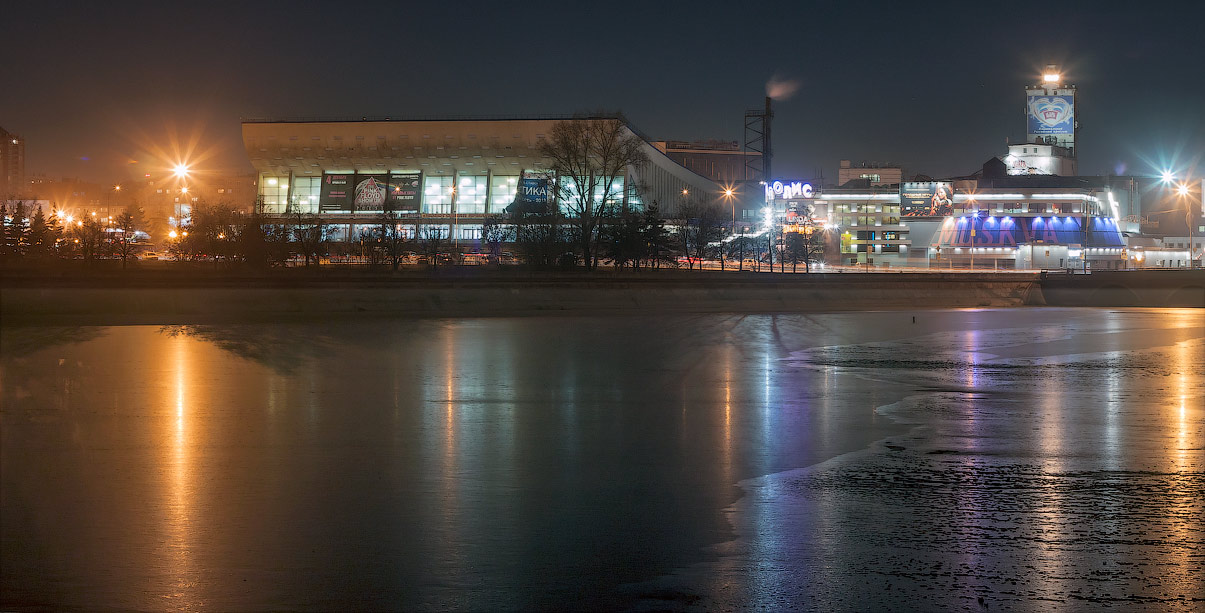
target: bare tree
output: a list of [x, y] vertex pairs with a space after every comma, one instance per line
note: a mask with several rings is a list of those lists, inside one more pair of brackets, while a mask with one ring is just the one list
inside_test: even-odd
[[448, 243], [448, 231], [443, 228], [434, 226], [424, 226], [421, 236], [421, 240], [424, 251], [430, 265], [434, 268], [438, 268], [439, 258], [443, 255]]
[[404, 232], [401, 226], [402, 218], [399, 213], [391, 208], [387, 208], [378, 216], [378, 225], [375, 231], [378, 243], [391, 263], [392, 272], [397, 272], [408, 251], [412, 250], [412, 243], [409, 236]]
[[136, 231], [134, 213], [127, 208], [115, 219], [115, 230], [112, 240], [114, 251], [121, 259], [123, 269], [127, 267], [128, 260], [134, 255], [136, 248]]
[[313, 262], [317, 265], [324, 246], [329, 240], [328, 228], [322, 219], [317, 215], [304, 213], [297, 211], [292, 214], [292, 229], [293, 241], [299, 252], [303, 255], [307, 268]]
[[503, 223], [503, 218], [498, 215], [491, 215], [485, 219], [482, 229], [482, 241], [486, 244], [489, 251], [489, 256], [492, 262], [499, 263], [501, 258], [501, 250], [503, 242], [511, 238], [511, 229]]
[[78, 221], [73, 229], [75, 246], [85, 261], [90, 262], [100, 255], [104, 254], [107, 248], [104, 229], [94, 216], [85, 216], [84, 220]]
[[702, 261], [708, 258], [723, 236], [724, 216], [718, 207], [712, 203], [703, 203], [696, 201], [690, 201], [681, 208], [682, 219], [680, 229], [683, 250], [688, 259], [688, 266], [692, 269], [696, 260], [702, 267]]
[[540, 154], [551, 161], [550, 167], [558, 174], [554, 189], [575, 231], [576, 239], [587, 269], [593, 269], [597, 263], [597, 244], [601, 225], [615, 215], [623, 198], [623, 192], [615, 186], [619, 178], [625, 176], [629, 167], [639, 166], [646, 160], [642, 139], [632, 133], [621, 119], [576, 119], [553, 124], [547, 139], [540, 143]]

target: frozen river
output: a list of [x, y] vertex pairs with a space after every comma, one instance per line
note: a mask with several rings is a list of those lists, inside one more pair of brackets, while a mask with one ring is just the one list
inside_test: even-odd
[[261, 611], [265, 610], [866, 609], [1195, 610], [1205, 606], [1205, 310], [1031, 309], [790, 315], [623, 316], [341, 321], [325, 324], [4, 328], [0, 356], [1, 609]]

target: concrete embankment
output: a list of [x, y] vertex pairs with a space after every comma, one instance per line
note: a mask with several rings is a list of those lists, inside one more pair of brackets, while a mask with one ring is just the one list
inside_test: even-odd
[[116, 280], [6, 279], [0, 303], [4, 324], [159, 324], [323, 318], [355, 315], [439, 317], [506, 316], [561, 313], [819, 312], [824, 311], [1018, 306], [1043, 303], [1034, 273], [823, 274], [676, 273], [637, 275], [612, 274], [494, 278], [401, 277], [329, 278], [234, 277], [199, 279], [175, 278], [125, 278]]

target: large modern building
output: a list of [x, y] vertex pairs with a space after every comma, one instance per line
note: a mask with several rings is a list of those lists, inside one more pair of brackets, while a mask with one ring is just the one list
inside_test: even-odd
[[[606, 120], [617, 117], [489, 119], [405, 120], [383, 118], [337, 121], [289, 121], [249, 120], [242, 125], [244, 143], [251, 162], [258, 174], [258, 195], [264, 212], [269, 215], [317, 214], [333, 227], [335, 238], [353, 238], [377, 223], [384, 208], [403, 211], [405, 232], [436, 230], [457, 241], [479, 241], [484, 220], [513, 204], [520, 189], [528, 200], [547, 198], [549, 181], [565, 181], [552, 176], [550, 160], [541, 155], [541, 144], [556, 122], [573, 119]], [[611, 189], [616, 198], [633, 207], [657, 202], [663, 213], [671, 217], [688, 200], [713, 201], [722, 195], [722, 186], [676, 162], [625, 121], [625, 131], [640, 138], [648, 162], [627, 170]]]

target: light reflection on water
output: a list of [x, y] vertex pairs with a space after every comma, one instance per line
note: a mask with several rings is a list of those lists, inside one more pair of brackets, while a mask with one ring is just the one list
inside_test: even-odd
[[[1150, 528], [1169, 536], [1158, 563], [1200, 565], [1185, 546], [1202, 538], [1183, 518], [1199, 511], [1202, 444], [1203, 351], [1200, 312], [1031, 310], [924, 312], [913, 325], [908, 314], [517, 319], [191, 327], [173, 334], [147, 327], [112, 328], [39, 351], [3, 354], [3, 604], [152, 609], [512, 609], [626, 607], [648, 594], [628, 587], [709, 559], [708, 575], [679, 587], [720, 606], [775, 605], [803, 584], [834, 586], [829, 596], [883, 589], [849, 579], [877, 572], [869, 557], [901, 530], [896, 513], [913, 493], [936, 487], [954, 511], [945, 544], [943, 563], [982, 571], [1008, 556], [973, 543], [1004, 526], [1024, 528], [1030, 563], [1075, 574], [1081, 563], [1069, 546], [1085, 527], [1115, 534]], [[912, 490], [899, 484], [909, 474], [885, 469], [863, 497], [858, 482], [812, 491], [787, 478], [762, 478], [744, 500], [736, 482], [813, 465], [886, 438], [903, 452], [876, 447], [871, 456], [921, 470], [943, 467]], [[1134, 500], [1110, 494], [1090, 504], [1098, 519], [1082, 524], [1083, 496], [1061, 485], [1076, 471], [1177, 471], [1191, 478], [1166, 480], [1165, 516], [1145, 509], [1129, 520]], [[1034, 475], [1021, 493], [995, 493], [999, 458], [1012, 457]], [[936, 518], [948, 510], [914, 502], [914, 511]], [[1022, 514], [998, 505], [1009, 496], [1029, 505]], [[890, 417], [875, 408], [898, 402], [904, 407]], [[967, 487], [934, 486], [953, 474]], [[922, 444], [949, 455], [924, 456]]]

